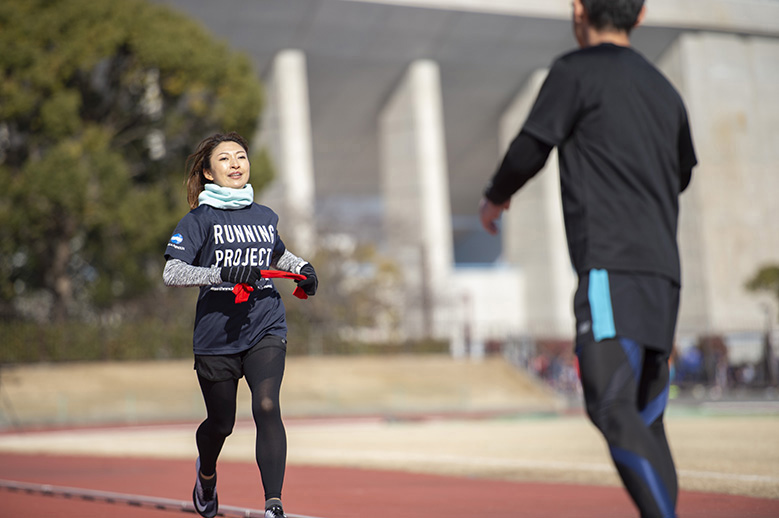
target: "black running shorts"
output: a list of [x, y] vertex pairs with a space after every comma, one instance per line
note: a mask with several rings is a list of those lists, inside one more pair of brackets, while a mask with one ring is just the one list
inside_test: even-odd
[[199, 376], [207, 380], [216, 382], [234, 379], [240, 379], [244, 374], [244, 364], [246, 359], [259, 349], [269, 347], [276, 347], [286, 350], [286, 339], [282, 337], [273, 335], [266, 335], [256, 344], [251, 348], [245, 351], [239, 353], [223, 355], [195, 355], [194, 368], [197, 372]]

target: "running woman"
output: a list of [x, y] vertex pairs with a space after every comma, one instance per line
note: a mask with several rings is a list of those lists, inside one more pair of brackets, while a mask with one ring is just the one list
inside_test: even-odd
[[680, 291], [680, 267], [677, 243], [678, 195], [689, 185], [692, 169], [697, 163], [684, 104], [679, 94], [655, 67], [630, 46], [630, 32], [645, 16], [644, 0], [573, 0], [573, 29], [580, 49], [556, 58], [527, 119], [485, 191], [479, 210], [482, 225], [491, 234], [498, 232], [496, 221], [509, 206], [511, 196], [541, 169], [554, 146], [558, 148], [563, 209], [569, 253], [579, 279], [574, 299], [576, 323], [576, 346], [587, 413], [607, 441], [614, 464], [642, 518], [675, 518], [678, 487], [676, 473], [663, 422], [669, 387], [668, 361], [674, 338]]
[[[313, 266], [287, 250], [278, 233], [278, 216], [268, 207], [255, 203], [251, 184], [247, 141], [236, 133], [213, 135], [203, 140], [188, 160], [187, 194], [191, 210], [178, 224], [167, 246], [163, 281], [168, 286], [200, 286], [196, 312], [193, 341], [195, 368], [208, 415], [196, 431], [198, 454], [193, 501], [197, 511], [202, 517], [211, 518], [218, 513], [216, 465], [221, 450], [235, 423], [238, 380], [244, 376], [252, 393], [252, 411], [256, 429], [256, 457], [265, 494], [265, 518], [284, 518], [281, 496], [286, 460], [287, 441], [279, 406], [279, 395], [285, 364], [287, 330], [284, 305], [271, 279], [262, 278], [261, 269], [275, 269], [302, 275], [296, 282], [306, 295], [314, 296], [318, 283]], [[240, 294], [249, 299], [241, 302]]]

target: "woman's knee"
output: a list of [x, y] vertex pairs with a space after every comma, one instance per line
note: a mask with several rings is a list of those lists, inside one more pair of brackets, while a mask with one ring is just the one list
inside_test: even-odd
[[261, 396], [256, 398], [253, 402], [252, 408], [254, 416], [258, 419], [262, 418], [273, 417], [280, 414], [279, 399], [268, 396]]
[[221, 417], [209, 416], [207, 420], [210, 430], [215, 434], [222, 437], [227, 437], [231, 435], [233, 431], [235, 422], [235, 417], [229, 418], [223, 416]]

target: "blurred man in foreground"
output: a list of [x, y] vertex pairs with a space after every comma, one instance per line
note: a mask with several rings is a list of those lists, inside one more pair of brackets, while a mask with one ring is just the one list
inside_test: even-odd
[[581, 48], [556, 59], [526, 121], [484, 193], [479, 209], [482, 226], [493, 235], [498, 231], [496, 221], [509, 206], [511, 196], [541, 169], [553, 147], [558, 147], [564, 217], [570, 256], [579, 280], [573, 303], [576, 320], [576, 349], [587, 411], [591, 420], [603, 434], [620, 477], [643, 518], [674, 518], [678, 491], [677, 476], [662, 421], [668, 397], [669, 381], [668, 361], [674, 339], [681, 279], [677, 242], [678, 196], [690, 182], [692, 169], [697, 163], [683, 100], [665, 77], [630, 45], [630, 31], [641, 22], [645, 12], [643, 0], [573, 0], [573, 31]]

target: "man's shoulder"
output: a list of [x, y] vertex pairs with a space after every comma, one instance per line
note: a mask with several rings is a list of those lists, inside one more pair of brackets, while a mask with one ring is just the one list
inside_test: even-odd
[[552, 62], [549, 72], [558, 76], [573, 79], [579, 78], [586, 79], [595, 79], [602, 78], [601, 71], [616, 66], [625, 50], [612, 45], [604, 46], [599, 46], [570, 50], [556, 57]]
[[553, 62], [553, 66], [557, 64], [569, 67], [581, 67], [585, 68], [601, 66], [613, 66], [613, 64], [620, 63], [630, 66], [656, 68], [642, 54], [631, 47], [627, 47], [613, 44], [601, 44], [599, 45], [572, 50], [558, 56]]
[[581, 81], [585, 84], [599, 84], [613, 82], [616, 77], [629, 78], [637, 84], [661, 96], [665, 95], [681, 102], [681, 97], [666, 76], [649, 60], [641, 53], [632, 47], [627, 47], [610, 44], [602, 44], [596, 46], [573, 50], [561, 55], [553, 61], [553, 67], [570, 79], [576, 79]]

